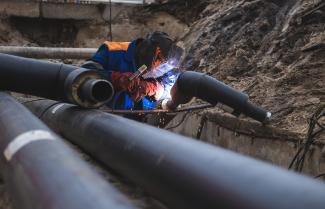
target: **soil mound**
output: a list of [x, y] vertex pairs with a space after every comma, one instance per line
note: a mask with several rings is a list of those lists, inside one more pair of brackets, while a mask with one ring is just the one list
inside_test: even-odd
[[254, 102], [273, 112], [273, 126], [286, 129], [301, 133], [306, 131], [308, 119], [318, 106], [325, 103], [325, 4], [323, 0], [290, 0], [286, 1], [272, 0], [257, 0], [251, 1], [225, 0], [223, 1], [212, 1], [200, 15], [199, 19], [192, 25], [189, 32], [184, 38], [186, 49], [186, 54], [183, 64], [183, 69], [205, 72], [230, 85], [247, 93]]

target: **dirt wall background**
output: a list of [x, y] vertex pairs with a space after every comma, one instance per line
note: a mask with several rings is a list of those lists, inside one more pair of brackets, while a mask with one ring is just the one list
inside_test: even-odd
[[[282, 141], [271, 141], [265, 136], [254, 137], [254, 133], [247, 134], [242, 137], [238, 136], [236, 130], [229, 131], [220, 126], [221, 121], [208, 121], [203, 127], [199, 127], [203, 118], [203, 111], [193, 115], [184, 120], [174, 131], [196, 137], [211, 143], [216, 144], [281, 165], [286, 166], [306, 133], [308, 125], [308, 120], [317, 107], [325, 103], [325, 4], [323, 0], [203, 0], [199, 1], [187, 0], [164, 0], [165, 4], [136, 8], [122, 7], [114, 10], [112, 25], [113, 41], [126, 41], [143, 36], [150, 31], [159, 30], [167, 32], [176, 39], [183, 42], [186, 50], [182, 66], [183, 69], [204, 72], [230, 85], [247, 93], [254, 102], [269, 110], [273, 113], [273, 121], [267, 126], [299, 134], [297, 142], [288, 141], [288, 134], [283, 136]], [[97, 47], [104, 41], [108, 39], [109, 31], [109, 25], [106, 21], [88, 20], [54, 19], [29, 17], [9, 16], [0, 12], [0, 45], [72, 47]], [[308, 161], [307, 172], [314, 174], [324, 170], [323, 144], [319, 145], [310, 153]], [[0, 208], [10, 208], [8, 197], [4, 188], [0, 183]], [[241, 122], [237, 120], [229, 120], [228, 125], [236, 128]], [[182, 115], [178, 115], [172, 122], [171, 126], [182, 121]], [[205, 111], [209, 113], [220, 113], [219, 109], [213, 108]], [[64, 60], [69, 64], [76, 63], [69, 60]], [[202, 129], [199, 138], [198, 129]]]
[[[178, 41], [182, 41], [186, 51], [182, 65], [182, 69], [204, 72], [248, 94], [254, 102], [272, 112], [273, 116], [270, 126], [302, 134], [306, 133], [309, 119], [317, 107], [325, 103], [325, 3], [321, 0], [290, 0], [286, 1], [270, 0], [203, 0], [199, 1], [181, 0], [168, 0], [162, 4], [143, 7], [133, 7], [125, 6], [113, 7], [112, 24], [113, 40], [124, 41], [143, 36], [150, 31], [159, 30], [167, 32]], [[31, 18], [2, 15], [0, 19], [0, 44], [6, 45], [33, 46], [96, 47], [109, 38], [109, 23], [96, 20]], [[217, 108], [209, 110], [220, 112]], [[81, 63], [64, 60], [69, 63]]]
[[306, 132], [309, 118], [318, 106], [325, 103], [325, 3], [321, 0], [293, 0], [283, 1], [271, 0], [267, 1], [261, 0], [228, 0], [226, 1], [212, 1], [201, 14], [201, 18], [194, 23], [184, 38], [187, 53], [183, 65], [183, 69], [205, 72], [230, 85], [247, 93], [253, 101], [272, 112], [273, 116], [272, 126], [279, 128], [302, 133]]

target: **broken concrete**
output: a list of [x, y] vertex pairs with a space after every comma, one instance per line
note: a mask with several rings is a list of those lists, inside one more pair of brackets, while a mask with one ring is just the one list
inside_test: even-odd
[[[274, 127], [260, 124], [261, 123], [236, 118], [230, 115], [208, 111], [203, 112], [187, 113], [178, 114], [166, 127], [166, 129], [191, 137], [244, 154], [287, 168], [299, 148], [299, 145], [303, 143], [305, 139], [303, 134], [296, 133], [285, 130], [278, 129]], [[309, 175], [315, 176], [321, 173], [325, 173], [325, 151], [323, 148], [325, 144], [324, 139], [318, 139], [314, 144], [308, 153], [308, 156], [304, 165], [303, 172]]]

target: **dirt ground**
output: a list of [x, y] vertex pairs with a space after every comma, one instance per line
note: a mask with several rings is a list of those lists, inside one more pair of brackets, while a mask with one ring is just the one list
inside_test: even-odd
[[19, 31], [10, 24], [8, 19], [4, 18], [6, 19], [0, 19], [0, 44], [7, 45], [13, 45], [22, 46], [27, 45], [31, 41], [27, 39], [29, 38], [23, 37], [23, 36]]

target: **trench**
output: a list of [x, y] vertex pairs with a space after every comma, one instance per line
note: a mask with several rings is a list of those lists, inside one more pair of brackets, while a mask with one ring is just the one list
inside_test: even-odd
[[[228, 115], [212, 109], [177, 114], [175, 117], [169, 118], [170, 122], [166, 125], [166, 129], [218, 146], [222, 147], [287, 168], [298, 149], [305, 139], [304, 133], [281, 129], [272, 124], [264, 126], [258, 123]], [[13, 16], [2, 20], [4, 27], [0, 29], [0, 42], [5, 45], [12, 45], [19, 44], [37, 46], [74, 47], [98, 47], [103, 41], [107, 40], [110, 32], [108, 23], [91, 20], [59, 19], [53, 19]], [[183, 40], [183, 38], [191, 28], [181, 19], [163, 11], [158, 11], [153, 14], [139, 14], [137, 10], [130, 8], [125, 8], [115, 17], [112, 23], [113, 35], [113, 40], [120, 41], [130, 40], [143, 36], [150, 31], [157, 30], [165, 31], [178, 40]], [[112, 182], [138, 205], [142, 208], [151, 209], [167, 208], [143, 191], [143, 190], [117, 174], [107, 170], [84, 154], [79, 153], [85, 160], [90, 161], [99, 172], [106, 176], [108, 181]], [[313, 177], [325, 172], [324, 139], [320, 138], [313, 145], [308, 153], [303, 172]], [[198, 69], [204, 68], [206, 64], [208, 72], [220, 63], [207, 64], [206, 58], [214, 59], [213, 55], [201, 51], [210, 50], [212, 43], [203, 41], [195, 45], [191, 45], [191, 52], [196, 52], [194, 48], [200, 48], [199, 57], [188, 56], [189, 63], [193, 62]], [[10, 199], [4, 185], [0, 184], [0, 208], [11, 209]], [[236, 78], [238, 71], [225, 78], [235, 80], [234, 84], [243, 84]], [[227, 19], [223, 24], [239, 21], [242, 18], [238, 16], [232, 19]], [[83, 61], [63, 60], [71, 64], [79, 64]], [[204, 33], [194, 31], [201, 40], [205, 37]], [[7, 37], [5, 32], [17, 34], [17, 37]], [[272, 28], [276, 24], [272, 18]], [[221, 35], [216, 34], [215, 40]], [[245, 72], [241, 69], [240, 73]]]

